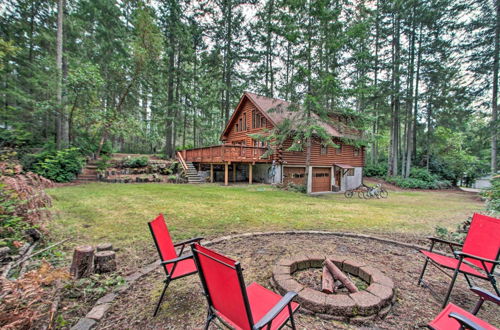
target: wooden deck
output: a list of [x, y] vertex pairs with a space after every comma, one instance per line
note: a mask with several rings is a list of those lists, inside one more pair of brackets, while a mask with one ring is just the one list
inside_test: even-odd
[[262, 158], [268, 148], [260, 147], [254, 147], [239, 145], [220, 145], [208, 147], [190, 149], [179, 151], [184, 161], [188, 162], [203, 163], [230, 163], [234, 162], [243, 163], [268, 163], [272, 161], [272, 157]]

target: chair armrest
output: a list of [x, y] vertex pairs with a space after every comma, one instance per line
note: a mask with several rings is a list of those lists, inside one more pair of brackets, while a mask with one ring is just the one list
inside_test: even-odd
[[484, 258], [459, 251], [455, 251], [454, 253], [457, 257], [466, 258], [470, 258], [485, 262], [491, 263], [496, 264], [494, 265], [500, 264], [500, 260], [495, 260]]
[[500, 305], [500, 297], [484, 289], [477, 287], [473, 287], [469, 289], [478, 295], [484, 300], [487, 300], [495, 303], [498, 305]]
[[287, 305], [291, 303], [293, 299], [297, 296], [297, 293], [293, 292], [289, 292], [284, 296], [283, 296], [279, 302], [255, 324], [254, 325], [254, 329], [261, 329], [274, 319]]
[[180, 261], [192, 258], [193, 257], [192, 254], [187, 254], [189, 255], [186, 255], [176, 258], [164, 261], [161, 262], [161, 265], [165, 265], [179, 262]]
[[432, 237], [426, 237], [430, 240], [434, 242], [442, 243], [447, 244], [454, 246], [463, 246], [463, 244], [451, 241], [445, 240], [440, 238]]
[[185, 245], [190, 243], [197, 242], [201, 241], [203, 238], [204, 237], [198, 237], [190, 239], [174, 244], [174, 247], [179, 247], [177, 246]]
[[477, 324], [466, 317], [460, 314], [456, 313], [450, 313], [448, 317], [453, 318], [457, 320], [461, 325], [467, 329], [482, 330], [484, 330], [484, 328], [478, 325]]

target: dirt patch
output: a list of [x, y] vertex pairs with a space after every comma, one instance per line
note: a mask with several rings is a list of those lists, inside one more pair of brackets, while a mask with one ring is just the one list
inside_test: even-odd
[[[389, 315], [384, 319], [375, 319], [368, 326], [384, 329], [411, 328], [425, 324], [441, 311], [441, 301], [437, 299], [427, 290], [416, 285], [424, 259], [418, 252], [412, 249], [366, 239], [306, 234], [294, 235], [290, 234], [236, 239], [215, 244], [211, 248], [240, 261], [244, 269], [245, 280], [248, 285], [254, 281], [271, 289], [270, 280], [273, 266], [283, 257], [320, 250], [325, 252], [365, 260], [395, 281], [397, 299]], [[163, 271], [159, 268], [135, 284], [113, 304], [111, 311], [99, 325], [99, 329], [150, 329], [157, 328], [180, 329], [198, 329], [203, 327], [206, 314], [206, 302], [197, 276], [192, 276], [174, 281], [170, 286], [159, 314], [156, 318], [152, 317], [153, 310], [161, 291], [165, 277]], [[347, 329], [355, 326], [335, 321], [329, 321], [303, 314], [298, 314], [296, 319], [298, 328], [317, 329]], [[477, 301], [476, 296], [468, 290], [465, 280], [460, 276], [452, 295], [452, 302], [470, 311]], [[443, 298], [450, 279], [432, 267], [427, 270], [426, 279], [431, 287]], [[500, 325], [500, 318], [497, 307], [487, 303], [478, 315], [497, 326]], [[487, 288], [487, 283], [478, 283]]]

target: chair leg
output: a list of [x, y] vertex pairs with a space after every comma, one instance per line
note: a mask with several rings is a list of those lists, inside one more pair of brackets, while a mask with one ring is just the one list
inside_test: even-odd
[[442, 306], [442, 308], [445, 308], [448, 302], [450, 297], [457, 277], [459, 272], [460, 262], [459, 265], [455, 271], [452, 278], [451, 282], [444, 300]]
[[167, 278], [166, 282], [165, 280], [165, 285], [163, 289], [162, 293], [158, 302], [155, 310], [153, 316], [156, 317], [165, 294], [170, 282], [170, 278]]
[[209, 306], [208, 310], [206, 322], [204, 329], [207, 330], [209, 329], [210, 324], [214, 317], [213, 313], [211, 311]]
[[417, 284], [420, 285], [422, 284], [422, 282], [424, 275], [426, 269], [429, 261], [429, 260], [428, 256], [426, 259], [422, 270]]
[[288, 304], [288, 309], [290, 317], [291, 328], [294, 330], [296, 329], [295, 323], [294, 321], [294, 317], [291, 306], [292, 305]]

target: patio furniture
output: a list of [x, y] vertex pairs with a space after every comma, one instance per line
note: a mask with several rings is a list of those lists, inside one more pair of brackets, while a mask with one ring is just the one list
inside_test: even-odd
[[[473, 277], [489, 281], [492, 285], [497, 295], [500, 295], [499, 289], [497, 287], [494, 272], [495, 267], [500, 263], [499, 259], [500, 251], [500, 219], [499, 219], [475, 213], [473, 218], [465, 240], [463, 244], [461, 244], [431, 237], [431, 245], [429, 251], [423, 250], [419, 250], [427, 257], [417, 284], [425, 285], [423, 279], [425, 271], [429, 261], [436, 266], [452, 279], [445, 298], [443, 302], [443, 308], [445, 307], [449, 299], [458, 274], [463, 273], [470, 288], [474, 286], [471, 277]], [[433, 248], [436, 242], [447, 244], [453, 253], [453, 257], [433, 252]], [[453, 275], [448, 275], [442, 268], [454, 270]], [[454, 249], [458, 247], [462, 249]]]
[[198, 244], [193, 244], [191, 247], [208, 303], [208, 313], [205, 328], [206, 330], [214, 318], [218, 319], [225, 325], [234, 329], [279, 329], [290, 321], [291, 328], [295, 329], [293, 314], [299, 309], [299, 304], [292, 301], [297, 293], [289, 292], [283, 297], [265, 288], [255, 282], [246, 287], [245, 285], [240, 263]]
[[[160, 257], [161, 264], [165, 270], [166, 276], [164, 288], [153, 315], [156, 316], [167, 289], [171, 281], [194, 274], [198, 271], [194, 262], [192, 254], [182, 255], [186, 245], [200, 241], [204, 238], [199, 237], [190, 239], [176, 244], [173, 243], [162, 213], [152, 221], [148, 223], [152, 235]], [[180, 247], [179, 253], [176, 252], [176, 247]]]
[[476, 316], [485, 301], [490, 301], [500, 306], [500, 298], [485, 290], [477, 287], [473, 287], [470, 289], [480, 297], [480, 298], [472, 312], [468, 312], [457, 306], [451, 303], [446, 306], [435, 319], [428, 324], [428, 328], [436, 330], [448, 330], [471, 329], [479, 330], [482, 329], [497, 329], [497, 328]]

